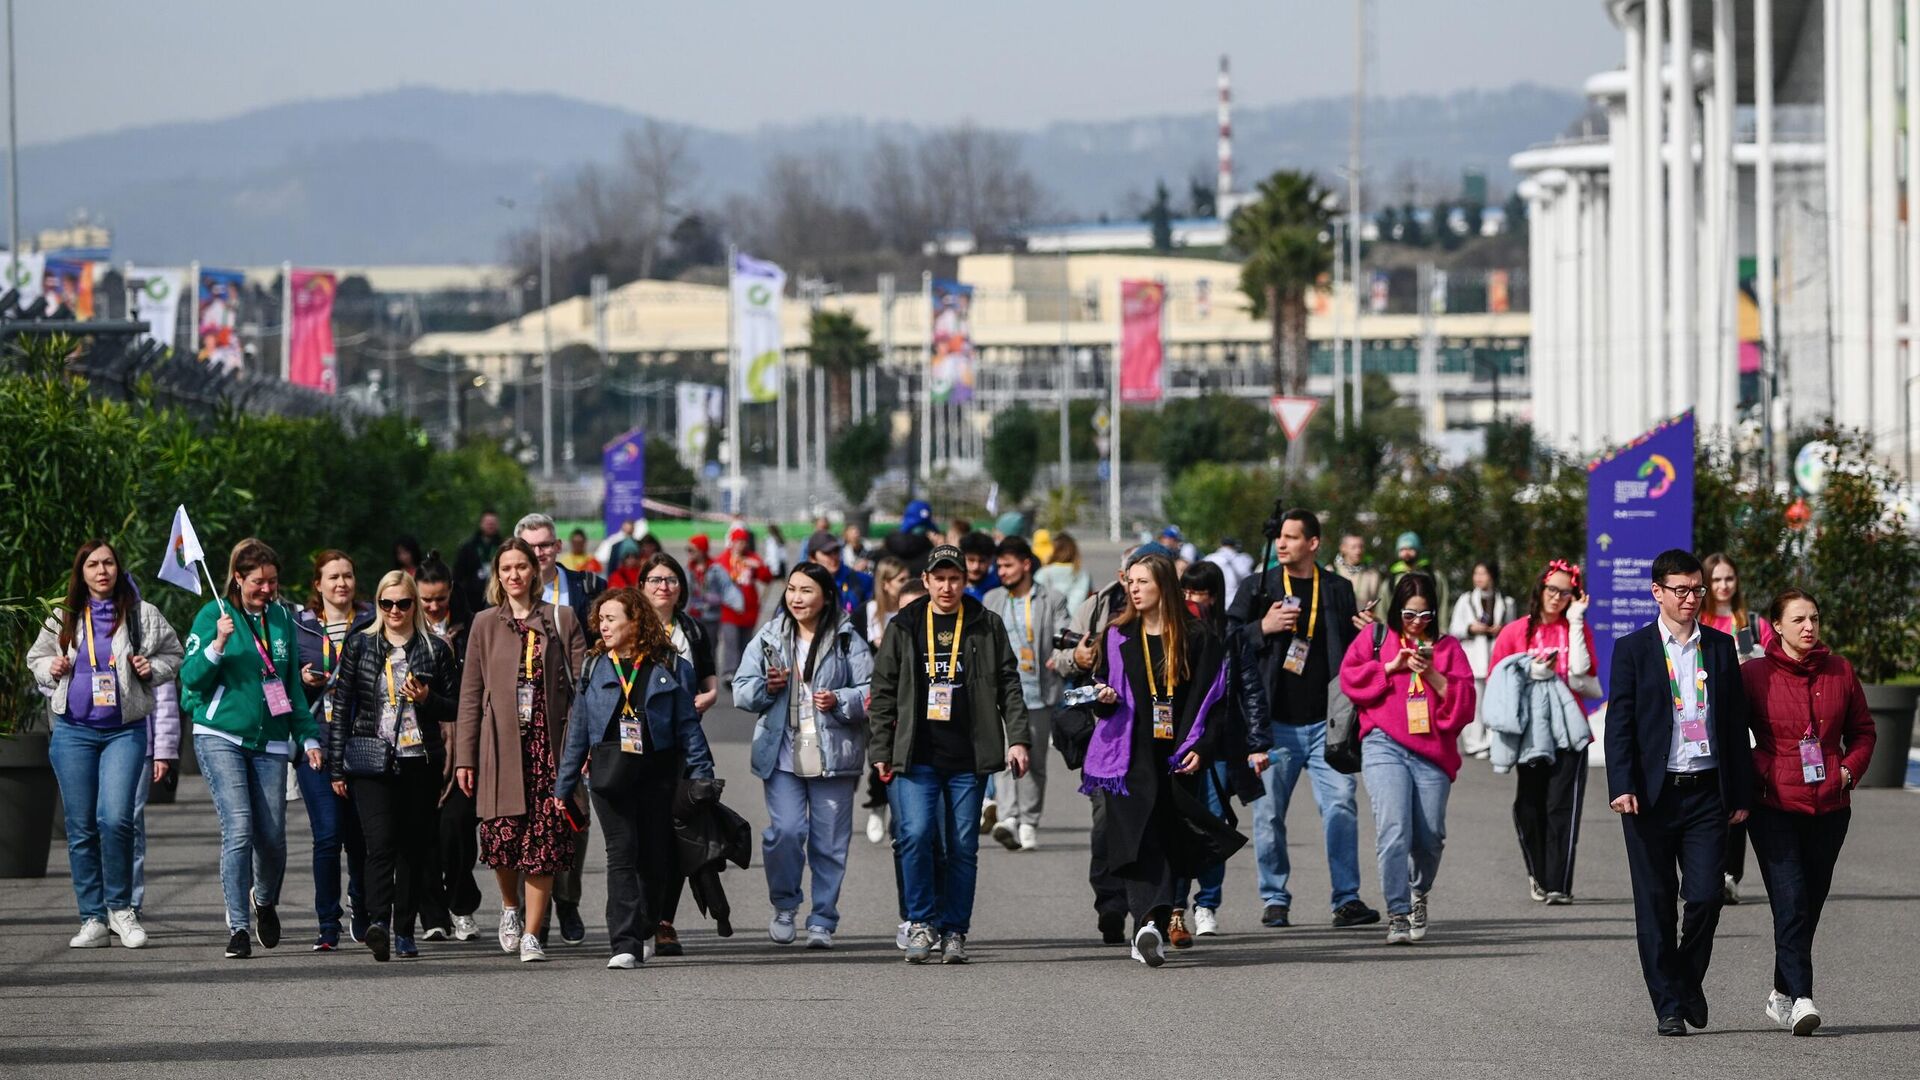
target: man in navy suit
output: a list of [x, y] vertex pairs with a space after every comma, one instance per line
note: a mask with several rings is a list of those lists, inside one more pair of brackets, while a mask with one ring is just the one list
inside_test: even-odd
[[[1697, 622], [1706, 591], [1701, 564], [1686, 550], [1662, 552], [1652, 563], [1652, 591], [1660, 613], [1655, 622], [1619, 639], [1613, 654], [1605, 738], [1611, 808], [1622, 816], [1634, 896], [1639, 956], [1662, 1036], [1685, 1036], [1689, 1025], [1704, 1029], [1709, 1015], [1703, 985], [1722, 902], [1722, 877], [1727, 830], [1746, 819], [1755, 782], [1747, 737], [1748, 709], [1732, 638]], [[1678, 939], [1675, 932], [1675, 901], [1683, 902]]]

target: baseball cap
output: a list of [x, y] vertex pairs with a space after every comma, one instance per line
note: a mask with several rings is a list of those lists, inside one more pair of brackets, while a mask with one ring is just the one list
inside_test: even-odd
[[842, 541], [831, 532], [822, 530], [814, 533], [808, 538], [803, 552], [809, 560], [813, 555], [825, 551], [832, 551], [836, 552], [842, 549]]
[[1183, 541], [1183, 534], [1177, 525], [1169, 524], [1160, 533], [1160, 537], [1171, 539], [1177, 542]]
[[1137, 546], [1127, 560], [1126, 566], [1130, 567], [1146, 557], [1153, 555], [1158, 555], [1171, 559], [1175, 558], [1174, 553], [1164, 546], [1156, 542], [1150, 541]]
[[943, 544], [933, 548], [929, 554], [926, 566], [926, 572], [930, 573], [949, 567], [965, 572], [965, 562], [963, 554], [957, 546], [950, 544]]

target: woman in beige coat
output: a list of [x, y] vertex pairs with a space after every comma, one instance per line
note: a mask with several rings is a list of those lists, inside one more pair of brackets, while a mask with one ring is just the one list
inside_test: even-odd
[[[498, 930], [501, 949], [526, 961], [546, 960], [542, 939], [555, 874], [572, 863], [577, 833], [558, 806], [540, 795], [552, 789], [572, 701], [573, 679], [587, 647], [572, 608], [543, 602], [537, 595], [538, 562], [530, 546], [517, 538], [505, 541], [495, 554], [487, 595], [495, 606], [476, 615], [471, 625], [455, 738], [455, 776], [461, 790], [476, 801], [482, 861], [495, 870], [503, 908]], [[584, 828], [587, 807], [582, 797], [572, 811]], [[519, 906], [522, 883], [525, 893], [525, 919]]]

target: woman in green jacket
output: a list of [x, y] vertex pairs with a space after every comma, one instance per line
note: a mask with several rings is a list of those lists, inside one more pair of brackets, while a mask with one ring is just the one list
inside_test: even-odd
[[249, 537], [232, 548], [224, 597], [202, 607], [188, 637], [180, 677], [183, 709], [192, 719], [195, 752], [213, 798], [221, 826], [221, 876], [230, 938], [225, 955], [232, 960], [251, 957], [250, 930], [265, 949], [278, 944], [280, 928], [275, 908], [285, 868], [285, 793], [288, 761], [297, 740], [313, 770], [321, 769], [320, 731], [311, 714], [299, 674], [294, 621], [287, 608], [274, 602], [279, 588], [279, 557], [263, 541]]

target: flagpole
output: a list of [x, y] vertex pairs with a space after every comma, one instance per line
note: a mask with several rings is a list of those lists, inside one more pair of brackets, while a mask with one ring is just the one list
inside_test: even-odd
[[927, 313], [923, 341], [921, 372], [921, 444], [920, 449], [922, 478], [931, 488], [932, 460], [932, 409], [933, 375], [932, 370], [934, 321], [932, 275], [930, 271], [922, 271], [922, 294]]
[[195, 561], [208, 583], [216, 603], [223, 617], [230, 615], [224, 604], [220, 590], [214, 584], [203, 558]]
[[1111, 411], [1109, 469], [1109, 492], [1110, 542], [1119, 542], [1121, 538], [1121, 416], [1122, 407], [1121, 382], [1126, 317], [1124, 307], [1125, 281], [1120, 284], [1119, 301], [1115, 306], [1120, 318], [1114, 343], [1111, 377]]
[[744, 385], [744, 373], [738, 357], [735, 333], [735, 271], [737, 260], [737, 247], [729, 244], [727, 258], [727, 337], [728, 409], [729, 489], [728, 510], [737, 516], [741, 508], [741, 467], [740, 398]]
[[189, 264], [189, 283], [190, 343], [193, 356], [197, 360], [200, 349], [199, 328], [199, 296], [200, 264], [196, 259]]

